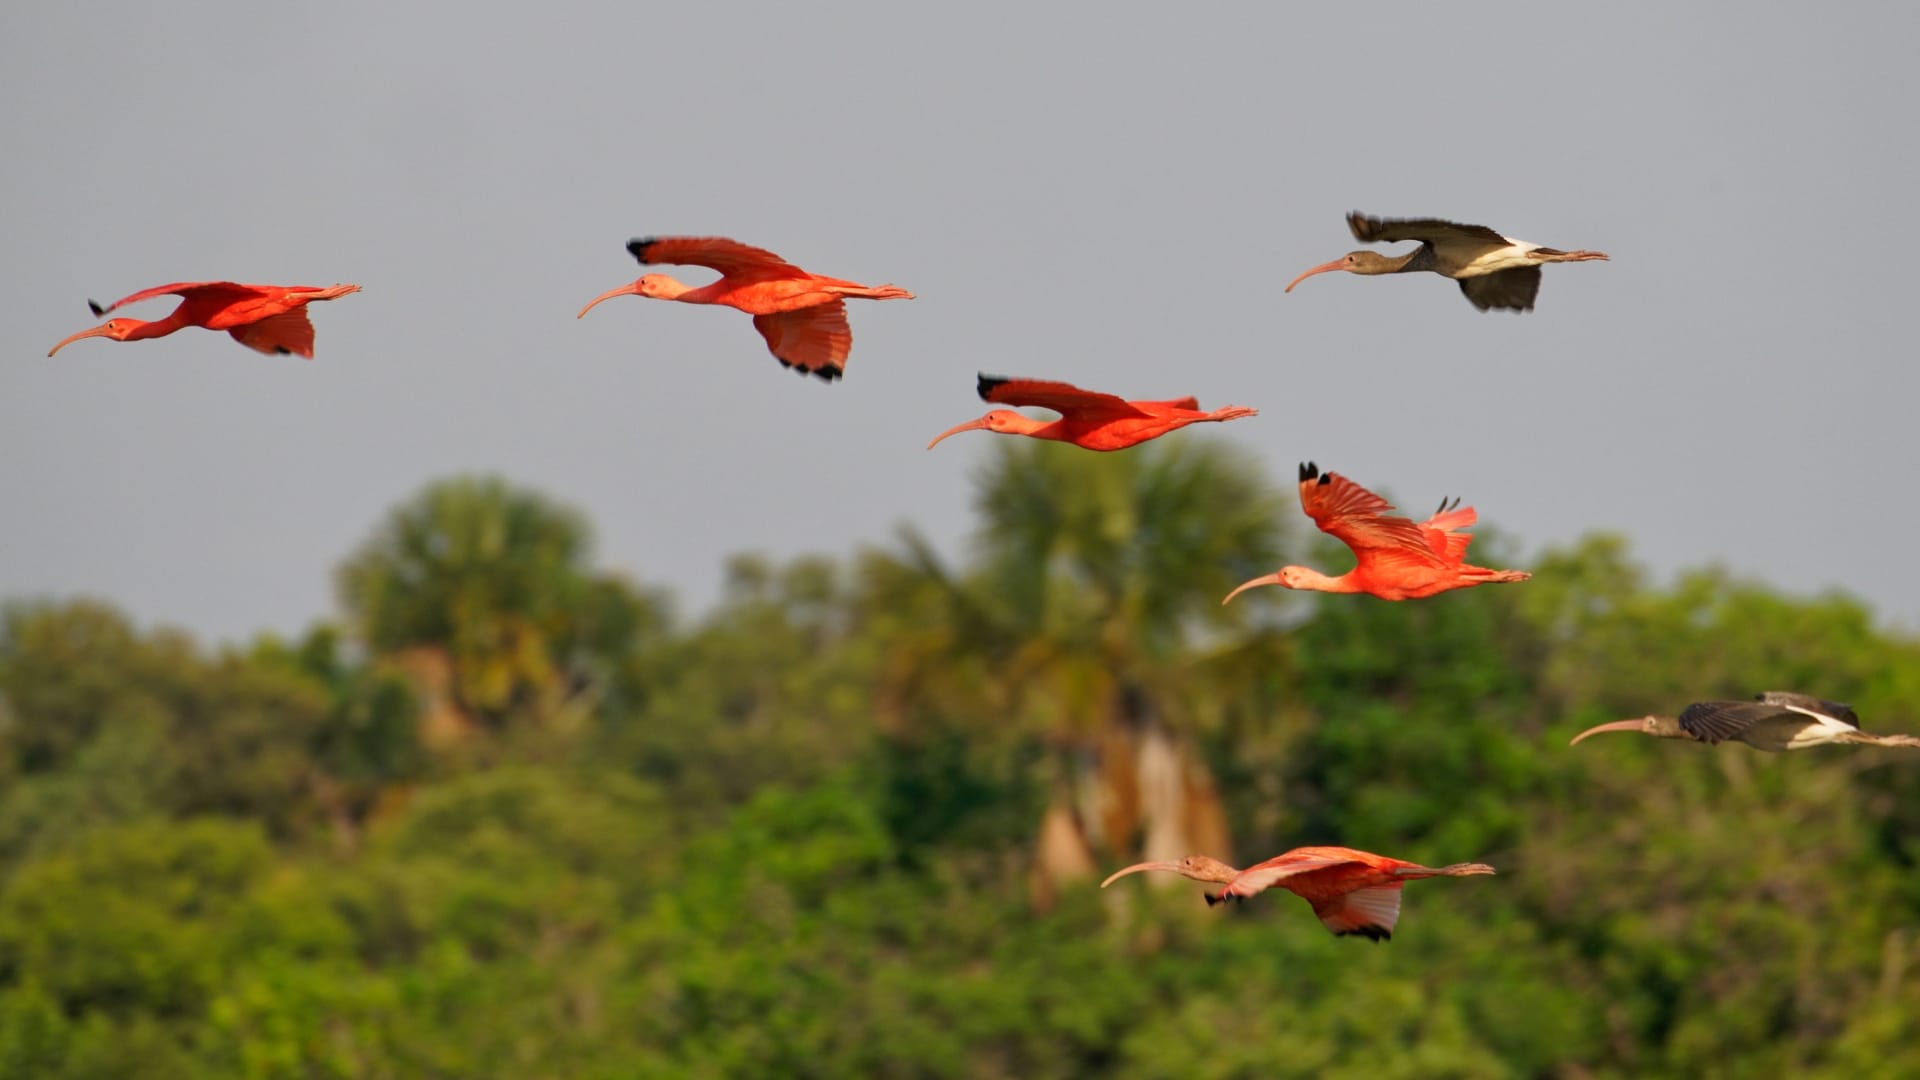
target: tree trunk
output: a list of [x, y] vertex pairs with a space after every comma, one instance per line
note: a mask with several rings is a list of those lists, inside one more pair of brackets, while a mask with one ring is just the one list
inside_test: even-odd
[[[1030, 892], [1035, 909], [1048, 910], [1066, 885], [1094, 875], [1096, 854], [1120, 865], [1142, 860], [1177, 860], [1190, 854], [1207, 854], [1231, 863], [1233, 856], [1224, 810], [1210, 771], [1192, 752], [1190, 746], [1159, 723], [1148, 698], [1134, 687], [1123, 688], [1112, 722], [1098, 738], [1096, 746], [1070, 751], [1071, 800], [1056, 795], [1041, 822]], [[1156, 874], [1155, 888], [1172, 886], [1178, 879]], [[1140, 858], [1130, 857], [1138, 842]]]

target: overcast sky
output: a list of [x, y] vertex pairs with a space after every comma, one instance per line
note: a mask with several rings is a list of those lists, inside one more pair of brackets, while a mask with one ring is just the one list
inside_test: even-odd
[[[1124, 395], [1258, 406], [1260, 417], [1169, 436], [1240, 441], [1285, 484], [1306, 457], [1424, 507], [1443, 493], [1463, 495], [1528, 554], [1597, 529], [1622, 531], [1658, 572], [1716, 562], [1797, 593], [1847, 589], [1893, 624], [1920, 626], [1915, 230], [1902, 226], [1920, 184], [1918, 9], [1890, 4], [1399, 5], [1085, 6], [1077, 17], [1034, 4], [740, 5], [727, 4], [237, 5], [186, 1], [159, 5], [12, 4], [0, 14], [0, 288], [0, 597], [91, 594], [217, 640], [296, 630], [335, 611], [331, 571], [393, 505], [438, 476], [492, 470], [581, 508], [596, 525], [598, 563], [676, 592], [690, 615], [713, 601], [726, 552], [844, 553], [912, 521], [956, 552], [971, 525], [972, 472], [997, 436], [972, 432], [923, 451], [938, 431], [980, 414], [975, 371], [1057, 378]], [[575, 321], [585, 301], [638, 275], [624, 242], [648, 233], [731, 235], [824, 274], [914, 289], [917, 301], [849, 304], [855, 342], [845, 381], [828, 386], [780, 369], [742, 314], [622, 297]], [[1613, 262], [1547, 267], [1536, 312], [1480, 314], [1444, 279], [1319, 276], [1282, 295], [1293, 274], [1355, 248], [1342, 218], [1350, 210], [1478, 222], [1538, 244], [1609, 251]], [[313, 307], [317, 358], [268, 358], [200, 329], [149, 342], [52, 344], [97, 322], [84, 306], [173, 280], [364, 285], [364, 293]], [[167, 299], [128, 312], [160, 319]]]

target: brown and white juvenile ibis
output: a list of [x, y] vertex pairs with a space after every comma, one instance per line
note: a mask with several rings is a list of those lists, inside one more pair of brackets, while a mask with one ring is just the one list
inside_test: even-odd
[[1570, 746], [1594, 734], [1611, 731], [1637, 731], [1654, 737], [1688, 739], [1713, 745], [1729, 740], [1740, 741], [1760, 751], [1779, 752], [1835, 743], [1920, 748], [1920, 738], [1904, 734], [1876, 735], [1861, 731], [1855, 711], [1848, 705], [1794, 692], [1770, 691], [1757, 694], [1753, 701], [1706, 701], [1689, 704], [1678, 717], [1654, 715], [1597, 725], [1572, 738]]
[[1305, 462], [1299, 466], [1299, 488], [1302, 507], [1320, 529], [1347, 544], [1356, 556], [1356, 567], [1344, 574], [1332, 577], [1305, 566], [1292, 566], [1243, 582], [1223, 599], [1223, 605], [1247, 589], [1268, 585], [1333, 593], [1365, 593], [1390, 602], [1425, 598], [1446, 591], [1484, 584], [1530, 581], [1531, 572], [1480, 567], [1464, 562], [1472, 536], [1467, 530], [1478, 521], [1476, 509], [1443, 499], [1436, 514], [1421, 523], [1386, 512], [1395, 508], [1384, 499], [1341, 474], [1320, 471], [1314, 462]]
[[1193, 397], [1159, 401], [1129, 401], [1112, 394], [1085, 390], [1063, 382], [978, 375], [977, 392], [981, 400], [996, 404], [1046, 408], [1063, 414], [1055, 421], [1036, 420], [1009, 409], [998, 409], [939, 434], [928, 445], [929, 450], [940, 441], [959, 432], [979, 429], [1065, 442], [1095, 451], [1114, 451], [1124, 449], [1193, 423], [1220, 422], [1256, 415], [1258, 410], [1234, 405], [1204, 412]]
[[1429, 270], [1457, 281], [1465, 297], [1481, 312], [1496, 308], [1527, 311], [1533, 308], [1540, 281], [1540, 266], [1546, 263], [1608, 260], [1607, 254], [1593, 251], [1565, 251], [1507, 237], [1487, 227], [1432, 219], [1386, 219], [1371, 217], [1355, 211], [1346, 218], [1354, 237], [1363, 242], [1418, 241], [1420, 246], [1404, 254], [1390, 257], [1362, 249], [1306, 271], [1287, 284], [1286, 293], [1308, 276], [1339, 270], [1370, 276]]
[[1293, 849], [1242, 871], [1205, 855], [1196, 855], [1174, 862], [1144, 862], [1122, 869], [1101, 883], [1103, 889], [1122, 876], [1143, 871], [1174, 872], [1198, 881], [1224, 884], [1223, 889], [1205, 896], [1209, 906], [1232, 899], [1243, 899], [1275, 886], [1291, 891], [1308, 902], [1324, 926], [1336, 936], [1359, 935], [1378, 942], [1390, 939], [1399, 914], [1401, 891], [1406, 881], [1441, 876], [1454, 877], [1495, 874], [1493, 867], [1475, 862], [1434, 868], [1344, 847], [1313, 846]]

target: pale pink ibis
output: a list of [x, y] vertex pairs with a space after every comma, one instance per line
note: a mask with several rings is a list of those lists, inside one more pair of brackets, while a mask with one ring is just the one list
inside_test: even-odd
[[1741, 741], [1760, 751], [1779, 752], [1835, 743], [1920, 748], [1920, 738], [1908, 735], [1874, 735], [1860, 730], [1858, 719], [1851, 706], [1799, 693], [1772, 691], [1758, 694], [1753, 701], [1705, 701], [1691, 704], [1676, 717], [1654, 715], [1597, 725], [1572, 738], [1570, 746], [1594, 734], [1610, 731], [1636, 731], [1659, 738], [1683, 738], [1714, 745], [1729, 740]]
[[1401, 889], [1406, 881], [1439, 876], [1469, 876], [1496, 873], [1490, 865], [1470, 863], [1433, 868], [1354, 849], [1334, 846], [1313, 846], [1294, 849], [1242, 871], [1205, 855], [1190, 856], [1177, 862], [1145, 862], [1117, 871], [1102, 883], [1102, 889], [1127, 874], [1145, 871], [1175, 872], [1194, 880], [1225, 885], [1218, 893], [1205, 894], [1208, 905], [1247, 898], [1276, 885], [1306, 900], [1327, 929], [1336, 936], [1360, 935], [1378, 942], [1390, 939], [1399, 914]]
[[1287, 292], [1308, 276], [1339, 270], [1369, 276], [1429, 270], [1457, 281], [1465, 297], [1481, 311], [1497, 308], [1525, 311], [1532, 310], [1540, 282], [1540, 266], [1545, 263], [1608, 260], [1607, 254], [1591, 251], [1564, 251], [1510, 238], [1484, 226], [1459, 224], [1437, 219], [1381, 219], [1354, 212], [1346, 218], [1354, 236], [1362, 242], [1418, 241], [1420, 246], [1400, 256], [1389, 257], [1363, 249], [1303, 272], [1286, 286]]

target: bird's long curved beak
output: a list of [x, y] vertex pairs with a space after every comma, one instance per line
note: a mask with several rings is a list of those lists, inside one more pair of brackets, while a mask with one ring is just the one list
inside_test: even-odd
[[577, 319], [582, 317], [595, 306], [604, 301], [623, 295], [638, 295], [639, 283], [635, 281], [602, 294], [583, 307], [576, 317]]
[[1102, 882], [1100, 887], [1104, 888], [1120, 878], [1137, 872], [1150, 871], [1160, 871], [1180, 873], [1181, 869], [1179, 863], [1164, 861], [1155, 861], [1139, 863], [1117, 871]]
[[1299, 275], [1289, 283], [1283, 291], [1289, 293], [1301, 281], [1309, 277], [1322, 273], [1345, 269], [1345, 257], [1309, 269]]
[[1641, 718], [1610, 722], [1593, 727], [1575, 736], [1570, 742], [1570, 746], [1576, 744], [1590, 736], [1601, 732], [1618, 731], [1641, 731], [1644, 722]]
[[981, 418], [958, 425], [942, 433], [929, 442], [926, 449], [930, 449], [939, 442], [948, 437], [958, 433], [970, 430], [982, 429], [988, 427], [988, 421], [986, 417]]
[[1241, 584], [1229, 593], [1221, 602], [1223, 606], [1241, 593], [1253, 588], [1272, 585], [1284, 585], [1279, 572], [1251, 579]]
[[49, 351], [48, 356], [52, 357], [62, 348], [71, 343], [86, 338], [109, 335], [111, 329], [106, 325], [102, 325], [72, 335], [59, 342]]

